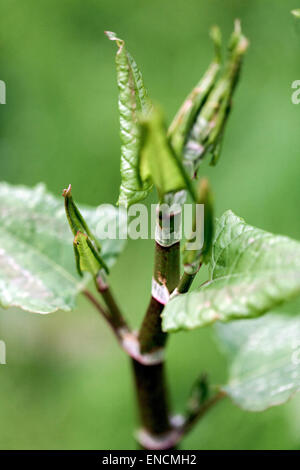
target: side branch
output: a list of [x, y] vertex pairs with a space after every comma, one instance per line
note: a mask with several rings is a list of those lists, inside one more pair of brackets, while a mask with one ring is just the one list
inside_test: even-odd
[[202, 265], [200, 262], [199, 266], [195, 272], [191, 272], [191, 273], [184, 271], [184, 272], [174, 293], [176, 296], [176, 294], [180, 294], [187, 293], [189, 290], [196, 276]]
[[[110, 291], [109, 292], [105, 291], [105, 297], [107, 301], [114, 309], [114, 314], [112, 314], [102, 306], [90, 291], [84, 289], [83, 293], [87, 299], [91, 302], [110, 326], [119, 343], [120, 346], [128, 356], [138, 363], [145, 366], [152, 366], [161, 364], [164, 360], [164, 349], [162, 348], [156, 349], [154, 352], [142, 354], [139, 341], [136, 332], [131, 331], [122, 316], [117, 308], [117, 305]], [[117, 311], [120, 315], [115, 315]]]
[[119, 342], [122, 342], [124, 334], [129, 331], [127, 327], [120, 328], [119, 322], [114, 320], [116, 319], [104, 308], [102, 306], [93, 295], [90, 291], [84, 289], [83, 293], [85, 296], [94, 306], [100, 313], [110, 326], [113, 332], [117, 338]]
[[136, 435], [138, 441], [143, 448], [149, 450], [169, 450], [176, 449], [178, 445], [181, 441], [201, 418], [216, 404], [225, 396], [225, 392], [220, 392], [202, 405], [196, 412], [191, 414], [186, 417], [179, 415], [171, 417], [170, 427], [164, 434], [156, 435], [148, 431], [144, 428], [140, 429]]
[[103, 270], [102, 269], [94, 279], [98, 291], [102, 297], [105, 303], [107, 308], [104, 308], [93, 295], [90, 291], [86, 290], [83, 292], [86, 297], [92, 303], [105, 319], [107, 321], [122, 347], [123, 347], [124, 338], [132, 334], [118, 306], [110, 289]]
[[105, 274], [101, 270], [96, 279], [96, 286], [98, 291], [102, 297], [109, 311], [110, 321], [113, 322], [115, 328], [122, 331], [122, 330], [129, 331], [128, 325], [125, 320], [113, 295], [106, 278]]

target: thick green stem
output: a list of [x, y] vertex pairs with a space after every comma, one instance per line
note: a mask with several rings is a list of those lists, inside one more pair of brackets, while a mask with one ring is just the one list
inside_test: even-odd
[[[179, 281], [180, 242], [178, 242], [169, 247], [163, 247], [156, 242], [155, 251], [154, 282], [166, 289], [170, 293], [175, 289]], [[162, 330], [161, 325], [161, 313], [165, 305], [152, 295], [145, 317], [140, 330], [139, 339], [142, 353], [147, 353], [156, 348], [163, 347], [165, 344], [167, 336]]]
[[[165, 367], [163, 359], [160, 363], [146, 366], [140, 363], [133, 361], [137, 398], [142, 429], [148, 437], [145, 442], [140, 442], [144, 447], [150, 449], [151, 445], [147, 445], [147, 440], [155, 439], [158, 444], [158, 448], [165, 449], [170, 449], [174, 448], [174, 440], [172, 436], [173, 431], [169, 419], [170, 415], [167, 388], [165, 376]], [[152, 291], [152, 296], [139, 333], [139, 338], [140, 349], [142, 354], [153, 354], [160, 348], [164, 348], [166, 342], [167, 336], [162, 330], [161, 321], [161, 314], [170, 294], [177, 286], [179, 279], [180, 245], [178, 241], [174, 240], [170, 246], [164, 246], [156, 240], [155, 249], [155, 258]], [[171, 227], [174, 226], [174, 215], [170, 214]], [[158, 224], [160, 220], [158, 216]]]

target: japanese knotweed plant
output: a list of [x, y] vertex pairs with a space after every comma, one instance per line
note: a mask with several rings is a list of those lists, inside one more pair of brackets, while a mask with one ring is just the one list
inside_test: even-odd
[[[121, 184], [118, 204], [124, 212], [112, 206], [86, 207], [81, 205], [79, 210], [73, 199], [70, 186], [64, 191], [65, 211], [60, 200], [49, 194], [43, 185], [30, 189], [21, 186], [13, 187], [5, 183], [0, 184], [0, 300], [3, 307], [18, 307], [36, 313], [50, 313], [60, 309], [67, 311], [74, 308], [77, 294], [81, 291], [108, 322], [120, 345], [132, 362], [140, 420], [136, 437], [141, 447], [148, 449], [174, 449], [186, 434], [207, 411], [224, 397], [229, 396], [243, 410], [260, 411], [287, 401], [300, 387], [300, 316], [274, 308], [300, 295], [300, 243], [287, 237], [275, 235], [253, 227], [229, 210], [215, 220], [213, 213], [213, 199], [208, 181], [200, 178], [202, 161], [208, 157], [212, 166], [218, 162], [224, 132], [248, 43], [237, 20], [229, 42], [226, 60], [222, 63], [220, 30], [215, 27], [211, 33], [215, 51], [213, 59], [206, 72], [186, 99], [167, 130], [161, 110], [151, 102], [146, 91], [141, 73], [121, 38], [108, 31], [107, 37], [117, 45], [116, 62], [119, 103], [121, 139]], [[114, 240], [97, 236], [99, 229], [113, 221], [122, 232], [126, 229], [126, 211], [134, 203], [144, 200], [155, 187], [158, 197], [154, 268], [150, 302], [138, 333], [130, 328], [111, 290], [108, 272], [124, 246], [124, 236]], [[191, 397], [182, 416], [172, 416], [165, 377], [165, 353], [168, 335], [180, 330], [199, 328], [214, 324], [217, 339], [230, 360], [228, 383], [221, 385], [212, 385], [205, 375], [199, 375], [191, 389]], [[194, 236], [188, 237], [181, 247], [175, 228], [185, 197], [189, 197], [194, 206], [204, 203], [204, 240], [202, 246], [192, 250], [187, 248]], [[206, 282], [189, 291], [202, 264], [208, 265], [210, 274]], [[92, 279], [102, 300], [96, 298], [86, 286]], [[169, 232], [166, 238], [161, 221], [169, 218]], [[172, 207], [175, 202], [177, 210], [166, 212], [163, 208], [166, 203]], [[179, 259], [182, 250], [182, 267]]]

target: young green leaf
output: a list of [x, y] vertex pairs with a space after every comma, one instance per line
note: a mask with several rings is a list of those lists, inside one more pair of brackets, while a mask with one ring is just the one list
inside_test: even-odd
[[80, 275], [82, 276], [84, 271], [89, 272], [95, 279], [102, 268], [107, 272], [109, 271], [106, 265], [102, 259], [87, 235], [79, 231], [78, 231], [75, 237], [73, 242], [77, 268]]
[[233, 322], [225, 325], [219, 324], [215, 325], [218, 339], [228, 355], [230, 367], [229, 372], [229, 383], [222, 388], [240, 408], [250, 411], [262, 411], [270, 407], [284, 403], [300, 389], [300, 316], [286, 314], [270, 313], [258, 319]]
[[219, 156], [224, 129], [230, 111], [232, 96], [239, 78], [242, 60], [248, 46], [248, 42], [241, 32], [240, 21], [235, 21], [235, 28], [229, 43], [229, 56], [222, 75], [212, 89], [196, 118], [195, 122], [187, 139], [184, 150], [184, 161], [188, 164], [192, 165], [194, 173], [196, 173], [199, 165], [207, 152], [211, 152], [212, 156], [211, 164], [216, 164]]
[[211, 34], [215, 49], [215, 57], [202, 78], [188, 96], [177, 113], [168, 130], [168, 134], [172, 146], [179, 158], [182, 158], [182, 152], [188, 135], [197, 115], [200, 111], [208, 95], [215, 83], [220, 69], [221, 53], [221, 33], [218, 27], [212, 27]]
[[195, 291], [190, 293], [177, 296], [168, 303], [163, 312], [163, 327], [165, 331], [173, 331], [181, 329], [191, 329], [210, 324], [218, 320], [224, 322], [235, 319], [257, 317], [267, 312], [274, 307], [300, 294], [300, 243], [287, 237], [274, 235], [246, 224], [243, 219], [228, 211], [218, 220], [210, 265], [211, 275], [211, 280]]
[[65, 207], [66, 215], [71, 229], [75, 237], [74, 242], [74, 251], [78, 273], [82, 276], [82, 271], [88, 271], [94, 277], [96, 277], [100, 269], [104, 269], [108, 274], [108, 268], [100, 255], [101, 251], [101, 245], [88, 228], [88, 226], [73, 200], [71, 190], [71, 184], [69, 187], [63, 191], [63, 196], [65, 200]]
[[69, 224], [74, 236], [79, 232], [85, 233], [94, 243], [100, 252], [101, 250], [100, 244], [90, 231], [86, 223], [79, 210], [74, 202], [72, 195], [72, 188], [70, 184], [69, 187], [63, 191], [63, 195], [65, 202], [65, 208], [66, 214]]
[[120, 135], [121, 137], [121, 183], [118, 204], [127, 207], [145, 198], [151, 189], [151, 185], [147, 181], [142, 183], [139, 175], [138, 160], [138, 156], [140, 145], [140, 135], [137, 123], [139, 112], [148, 113], [151, 107], [143, 81], [142, 76], [134, 60], [126, 49], [124, 41], [118, 38], [114, 32], [106, 32], [107, 37], [111, 40], [116, 42], [118, 49], [116, 57], [117, 80], [119, 92]]
[[[68, 311], [74, 308], [76, 297], [85, 287], [89, 280], [89, 276], [79, 277], [76, 271], [72, 246], [72, 235], [67, 222], [61, 199], [55, 197], [48, 193], [43, 185], [39, 185], [32, 189], [21, 186], [13, 186], [1, 182], [0, 187], [0, 306], [5, 307], [19, 307], [28, 311], [40, 313], [49, 313], [60, 309]], [[100, 226], [106, 226], [114, 223], [123, 230], [126, 221], [125, 217], [118, 217], [118, 210], [111, 206], [99, 207], [97, 208], [82, 207], [82, 214], [92, 230], [97, 233], [96, 228]], [[124, 246], [126, 240], [96, 239], [102, 246], [101, 254], [104, 262], [111, 268]]]
[[164, 196], [169, 193], [174, 193], [183, 189], [188, 189], [194, 199], [195, 197], [193, 187], [187, 174], [181, 162], [177, 157], [168, 140], [165, 123], [162, 114], [158, 108], [153, 108], [151, 112], [147, 116], [140, 118], [141, 134], [141, 142], [139, 163], [140, 173], [140, 177], [143, 182], [152, 182], [156, 187], [160, 200], [163, 201]]

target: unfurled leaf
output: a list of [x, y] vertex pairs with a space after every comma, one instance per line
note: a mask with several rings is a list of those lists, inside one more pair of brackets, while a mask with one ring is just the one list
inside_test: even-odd
[[274, 235], [246, 224], [243, 220], [228, 210], [218, 221], [214, 241], [210, 268], [211, 272], [211, 280], [200, 288], [190, 293], [177, 296], [168, 303], [163, 312], [163, 327], [165, 331], [173, 331], [181, 329], [192, 329], [212, 323], [218, 320], [224, 322], [235, 319], [257, 317], [267, 312], [276, 306], [300, 294], [300, 243], [287, 237]]
[[144, 85], [142, 76], [134, 60], [126, 49], [124, 41], [118, 38], [114, 32], [106, 32], [107, 37], [111, 40], [116, 42], [118, 49], [116, 57], [117, 80], [119, 92], [120, 135], [121, 137], [121, 183], [118, 204], [127, 207], [145, 198], [151, 189], [151, 185], [147, 182], [142, 183], [139, 175], [138, 160], [138, 156], [140, 145], [140, 133], [137, 123], [139, 111], [147, 114], [150, 109], [151, 105]]
[[[48, 193], [43, 185], [39, 185], [32, 189], [21, 186], [13, 186], [1, 182], [0, 187], [0, 305], [4, 307], [16, 306], [29, 311], [40, 313], [49, 313], [59, 309], [70, 310], [75, 307], [75, 300], [78, 293], [83, 290], [90, 278], [87, 274], [83, 279], [79, 277], [76, 270], [72, 245], [73, 239], [66, 217], [61, 197], [57, 198]], [[121, 226], [125, 223], [125, 218], [117, 218], [118, 210], [110, 206], [91, 208], [82, 206], [82, 214], [92, 231], [97, 235], [97, 228], [106, 226], [115, 222]], [[105, 263], [111, 267], [124, 245], [124, 240], [100, 239], [96, 238], [103, 248], [101, 254]]]
[[[211, 31], [211, 36], [213, 40], [215, 48], [215, 55], [214, 59], [201, 79], [185, 100], [175, 117], [169, 128], [168, 135], [172, 146], [179, 158], [182, 158], [182, 151], [187, 139], [188, 135], [197, 115], [200, 111], [217, 78], [218, 73], [220, 69], [221, 53], [221, 33], [218, 27], [214, 27]], [[185, 159], [184, 163], [188, 163]], [[191, 172], [193, 175], [193, 167]]]
[[190, 180], [180, 161], [177, 157], [168, 140], [167, 135], [166, 128], [162, 114], [156, 107], [148, 115], [140, 120], [141, 132], [141, 143], [139, 165], [140, 173], [140, 177], [143, 182], [153, 183], [156, 188], [161, 202], [166, 194], [179, 191], [182, 189], [188, 189], [194, 198], [195, 197]]
[[63, 191], [63, 196], [65, 200], [65, 209], [67, 218], [71, 229], [75, 237], [73, 242], [74, 246], [74, 251], [78, 273], [82, 276], [84, 271], [90, 272], [91, 275], [96, 278], [97, 274], [99, 273], [100, 269], [104, 269], [108, 274], [108, 269], [104, 261], [101, 256], [101, 246], [99, 242], [90, 230], [87, 224], [75, 203], [72, 196], [71, 189], [72, 189], [70, 184], [69, 187]]
[[253, 411], [262, 411], [272, 406], [284, 403], [298, 391], [300, 391], [300, 315], [294, 315], [274, 313], [270, 313], [258, 319], [233, 322], [225, 325], [219, 324], [215, 325], [217, 332], [218, 339], [229, 356], [229, 383], [222, 388], [230, 396], [237, 405], [246, 410]]
[[230, 39], [229, 46], [229, 56], [223, 72], [218, 80], [213, 87], [196, 118], [190, 133], [187, 139], [183, 153], [184, 161], [188, 164], [192, 165], [194, 173], [196, 173], [199, 165], [207, 152], [210, 152], [213, 156], [211, 164], [216, 164], [219, 156], [224, 129], [231, 107], [231, 101], [239, 76], [243, 57], [248, 47], [248, 42], [241, 32], [240, 22], [236, 20], [234, 31]]

